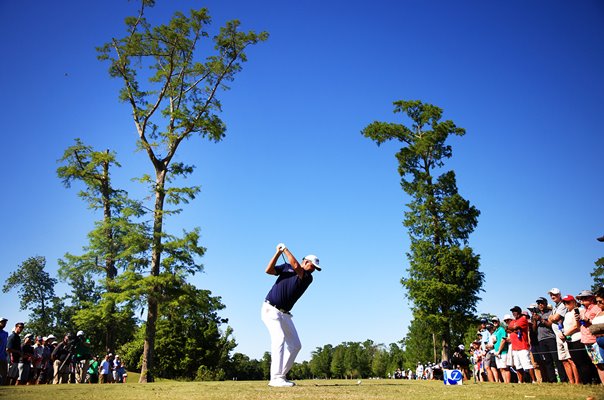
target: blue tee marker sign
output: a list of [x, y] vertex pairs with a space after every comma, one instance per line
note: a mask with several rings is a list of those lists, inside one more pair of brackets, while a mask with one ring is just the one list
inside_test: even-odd
[[462, 385], [463, 380], [463, 376], [460, 370], [449, 370], [445, 369], [443, 372], [443, 380], [445, 385]]

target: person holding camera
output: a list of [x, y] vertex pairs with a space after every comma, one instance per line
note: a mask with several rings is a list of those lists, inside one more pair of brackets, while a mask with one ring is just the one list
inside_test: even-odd
[[562, 300], [567, 310], [563, 324], [563, 328], [559, 334], [560, 339], [566, 341], [572, 360], [576, 367], [578, 374], [578, 378], [577, 383], [590, 384], [592, 379], [591, 362], [585, 347], [581, 342], [580, 326], [575, 315], [579, 313], [575, 297], [571, 295], [566, 295]]
[[65, 383], [69, 383], [69, 377], [70, 349], [71, 345], [70, 342], [72, 339], [72, 334], [66, 334], [63, 339], [63, 341], [58, 344], [53, 351], [51, 357], [53, 364], [54, 375], [53, 384]]

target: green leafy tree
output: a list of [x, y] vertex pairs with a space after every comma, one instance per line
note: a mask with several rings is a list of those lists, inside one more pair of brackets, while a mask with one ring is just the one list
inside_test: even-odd
[[373, 377], [377, 377], [384, 378], [386, 377], [389, 370], [388, 369], [390, 363], [390, 359], [388, 351], [382, 346], [377, 348], [372, 360], [371, 371]]
[[[201, 380], [221, 380], [227, 377], [238, 377], [229, 354], [237, 345], [232, 337], [232, 329], [228, 327], [222, 331], [222, 325], [228, 322], [217, 314], [224, 308], [220, 298], [212, 295], [210, 291], [197, 289], [192, 285], [183, 281], [182, 278], [174, 277], [174, 282], [169, 286], [174, 293], [169, 295], [170, 300], [162, 302], [158, 324], [158, 343], [156, 373], [158, 377], [174, 379]], [[123, 345], [119, 350], [126, 364], [133, 369], [141, 369], [143, 361], [144, 339], [146, 330], [144, 325], [137, 331], [133, 340]], [[237, 361], [244, 363], [240, 356]]]
[[341, 344], [334, 348], [333, 352], [332, 361], [330, 366], [331, 376], [335, 378], [344, 378], [346, 375], [346, 368], [345, 361], [346, 347]]
[[[604, 287], [604, 256], [595, 261], [595, 267], [591, 274], [592, 279], [593, 278], [594, 282], [592, 286], [592, 289], [594, 292], [603, 287]], [[604, 242], [604, 236], [597, 238], [598, 241]]]
[[16, 288], [19, 296], [20, 306], [20, 310], [30, 310], [29, 319], [26, 327], [26, 331], [36, 334], [40, 334], [53, 331], [57, 328], [56, 321], [56, 311], [63, 306], [55, 294], [54, 288], [57, 282], [57, 279], [51, 277], [46, 270], [45, 272], [46, 260], [42, 255], [29, 258], [20, 264], [16, 270], [12, 272], [6, 280], [2, 292], [7, 293]]
[[432, 326], [441, 344], [442, 360], [448, 360], [451, 340], [455, 332], [464, 332], [467, 324], [475, 310], [484, 278], [479, 269], [479, 258], [468, 244], [469, 235], [475, 230], [480, 212], [458, 193], [454, 171], [443, 171], [445, 160], [452, 156], [452, 147], [446, 143], [450, 135], [463, 136], [466, 130], [456, 126], [451, 120], [441, 121], [442, 109], [430, 104], [425, 104], [420, 101], [396, 101], [394, 113], [406, 114], [411, 122], [411, 127], [401, 124], [374, 121], [361, 132], [379, 145], [390, 140], [397, 140], [404, 145], [397, 154], [402, 187], [410, 198], [405, 214], [404, 225], [408, 228], [411, 241], [410, 251], [407, 255], [409, 261], [408, 276], [401, 280], [409, 295], [415, 318], [419, 318]]
[[[388, 372], [392, 373], [393, 372], [400, 368], [400, 369], [404, 368], [405, 358], [406, 357], [405, 352], [402, 347], [395, 343], [391, 343], [389, 346], [389, 357]], [[402, 345], [403, 341], [400, 342]]]
[[[217, 96], [218, 91], [228, 88], [227, 83], [233, 80], [247, 58], [246, 51], [247, 47], [267, 39], [268, 33], [240, 32], [238, 20], [228, 21], [212, 39], [214, 52], [206, 56], [203, 62], [197, 61], [199, 49], [210, 49], [210, 43], [206, 44], [210, 37], [208, 29], [211, 19], [206, 9], [191, 10], [189, 17], [177, 11], [168, 24], [153, 26], [147, 21], [144, 14], [147, 6], [152, 6], [154, 2], [142, 1], [139, 16], [126, 18], [127, 35], [120, 39], [115, 39], [99, 48], [99, 58], [110, 63], [109, 76], [123, 80], [120, 99], [130, 105], [138, 137], [138, 145], [147, 155], [153, 169], [153, 175], [144, 175], [140, 181], [149, 186], [154, 199], [150, 274], [147, 297], [147, 316], [142, 368], [140, 382], [152, 382], [153, 358], [156, 336], [156, 324], [159, 318], [158, 309], [162, 291], [162, 258], [166, 250], [164, 227], [164, 217], [179, 210], [166, 210], [165, 204], [185, 204], [194, 198], [199, 191], [198, 187], [181, 187], [169, 186], [173, 179], [187, 177], [193, 170], [193, 166], [175, 161], [177, 151], [183, 142], [197, 136], [217, 142], [223, 138], [226, 130], [225, 125], [218, 115], [221, 110], [221, 104]], [[193, 273], [201, 270], [201, 265], [194, 263], [188, 265], [187, 272]], [[194, 237], [185, 235], [190, 241], [186, 245], [198, 250]], [[145, 88], [142, 82], [146, 77], [148, 84]], [[168, 262], [167, 267], [174, 268], [174, 264]]]
[[226, 380], [260, 380], [264, 379], [261, 363], [259, 360], [251, 359], [246, 355], [241, 353], [234, 353], [230, 360], [229, 367], [226, 373]]
[[311, 379], [313, 375], [311, 371], [310, 364], [308, 361], [304, 361], [301, 363], [294, 363], [289, 373], [290, 379], [298, 380], [307, 379]]
[[80, 139], [76, 139], [75, 144], [67, 148], [59, 161], [61, 165], [56, 172], [68, 189], [75, 183], [82, 185], [79, 195], [93, 211], [101, 211], [102, 216], [88, 236], [88, 243], [82, 255], [66, 254], [59, 262], [59, 277], [70, 284], [73, 293], [67, 296], [73, 329], [83, 329], [91, 340], [94, 350], [111, 350], [131, 339], [135, 328], [134, 310], [137, 304], [134, 297], [129, 294], [120, 296], [121, 290], [116, 279], [119, 272], [146, 264], [146, 251], [149, 246], [148, 227], [144, 224], [134, 221], [144, 215], [144, 211], [140, 203], [130, 199], [125, 191], [116, 189], [112, 184], [110, 171], [115, 167], [119, 167], [115, 153], [108, 151], [96, 151], [90, 146], [84, 144]]
[[330, 368], [331, 364], [333, 349], [331, 345], [327, 344], [321, 348], [317, 347], [312, 353], [310, 364], [310, 369], [314, 377], [321, 378], [331, 378], [331, 373]]
[[270, 377], [271, 356], [271, 352], [264, 352], [261, 362], [261, 367], [263, 375], [263, 380], [268, 380]]

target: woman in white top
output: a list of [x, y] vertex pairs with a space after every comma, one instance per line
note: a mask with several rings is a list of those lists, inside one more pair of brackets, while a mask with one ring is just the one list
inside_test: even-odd
[[571, 360], [574, 362], [581, 384], [592, 384], [592, 371], [593, 365], [585, 348], [581, 340], [580, 326], [578, 320], [579, 312], [575, 298], [571, 295], [568, 295], [562, 299], [567, 309], [567, 312], [564, 318], [562, 334], [566, 339], [571, 356]]

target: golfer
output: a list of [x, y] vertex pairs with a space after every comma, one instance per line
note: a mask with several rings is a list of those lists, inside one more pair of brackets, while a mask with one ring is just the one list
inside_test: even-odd
[[[313, 280], [312, 274], [315, 269], [321, 271], [318, 258], [313, 255], [306, 256], [300, 264], [286, 246], [281, 243], [277, 246], [276, 252], [270, 260], [266, 269], [267, 274], [279, 276], [267, 295], [262, 306], [261, 317], [269, 332], [271, 339], [271, 362], [269, 386], [278, 387], [290, 387], [296, 384], [286, 379], [286, 375], [293, 365], [296, 357], [302, 347], [295, 327], [290, 312], [294, 305], [306, 290]], [[287, 258], [288, 262], [280, 265], [276, 265], [278, 259], [283, 253]]]

